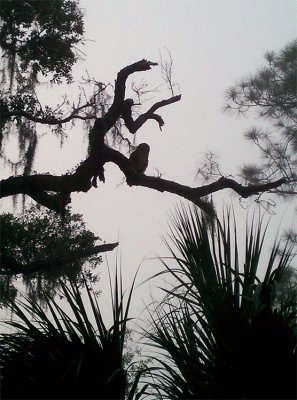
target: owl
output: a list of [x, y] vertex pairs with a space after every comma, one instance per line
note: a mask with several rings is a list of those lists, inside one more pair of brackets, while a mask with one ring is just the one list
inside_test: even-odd
[[149, 145], [145, 143], [141, 143], [136, 149], [134, 152], [132, 152], [129, 158], [130, 162], [138, 173], [143, 174], [145, 171], [148, 165], [148, 158], [150, 149]]

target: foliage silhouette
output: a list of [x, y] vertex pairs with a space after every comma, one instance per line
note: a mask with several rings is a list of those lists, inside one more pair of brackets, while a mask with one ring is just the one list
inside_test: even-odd
[[[101, 313], [101, 304], [85, 281], [85, 290], [86, 300], [79, 291], [77, 284], [71, 282], [67, 285], [60, 280], [61, 291], [68, 303], [70, 311], [65, 309], [52, 298], [45, 293], [48, 314], [34, 301], [27, 297], [23, 300], [10, 301], [9, 305], [17, 320], [5, 322], [15, 329], [15, 333], [1, 334], [1, 384], [2, 398], [51, 399], [73, 398], [108, 399], [124, 399], [127, 380], [127, 371], [124, 366], [124, 346], [127, 329], [128, 315], [135, 278], [125, 301], [124, 296], [121, 275], [117, 269], [114, 285], [111, 285], [112, 305], [112, 327], [107, 328]], [[128, 395], [128, 399], [132, 399], [136, 391], [138, 376]]]
[[[72, 83], [72, 68], [82, 54], [78, 47], [83, 44], [83, 34], [84, 30], [83, 15], [77, 0], [29, 0], [25, 1], [11, 0], [1, 2], [0, 14], [1, 26], [0, 43], [3, 66], [0, 72], [2, 86], [1, 91], [0, 110], [1, 114], [0, 123], [0, 145], [1, 155], [5, 161], [16, 173], [22, 166], [25, 176], [32, 171], [39, 137], [36, 130], [36, 122], [41, 121], [50, 125], [57, 123], [57, 119], [61, 119], [65, 105], [71, 110], [68, 121], [79, 117], [78, 113], [88, 107], [88, 103], [83, 105], [79, 102], [72, 110], [66, 97], [64, 97], [63, 102], [53, 108], [47, 105], [43, 107], [37, 96], [37, 88], [41, 77], [49, 79], [48, 84], [67, 82]], [[5, 153], [6, 144], [15, 133], [18, 139], [19, 153], [19, 160], [15, 161]], [[59, 124], [53, 131], [62, 141], [65, 136], [62, 128]]]
[[10, 76], [13, 80], [15, 72], [27, 74], [28, 70], [36, 76], [38, 72], [45, 76], [49, 74], [53, 74], [53, 82], [61, 82], [62, 77], [71, 82], [71, 71], [73, 64], [78, 60], [77, 44], [82, 41], [82, 37], [84, 30], [82, 11], [79, 9], [77, 0], [49, 0], [45, 2], [41, 0], [30, 0], [26, 2], [11, 0], [2, 2], [0, 15], [2, 22], [1, 28], [0, 45], [8, 62]]
[[[156, 398], [165, 399], [225, 399], [229, 398], [272, 399], [295, 398], [296, 392], [296, 304], [291, 302], [277, 308], [275, 301], [278, 285], [291, 260], [291, 252], [288, 246], [280, 256], [278, 243], [273, 247], [267, 261], [263, 262], [264, 242], [266, 230], [260, 221], [257, 226], [253, 221], [250, 228], [246, 229], [243, 261], [240, 263], [239, 235], [237, 234], [235, 220], [232, 227], [230, 213], [224, 217], [221, 224], [218, 219], [211, 227], [195, 208], [188, 208], [181, 206], [173, 219], [172, 236], [173, 245], [167, 243], [172, 254], [173, 264], [164, 260], [165, 274], [175, 278], [176, 283], [171, 289], [165, 288], [166, 296], [151, 315], [152, 323], [146, 334], [150, 344], [156, 351], [156, 363], [160, 366], [152, 371], [152, 382], [148, 391]], [[258, 277], [259, 268], [265, 268], [263, 280]]]
[[54, 294], [59, 287], [59, 279], [69, 279], [76, 280], [78, 284], [83, 284], [83, 277], [91, 283], [98, 282], [98, 272], [94, 270], [101, 261], [100, 252], [112, 250], [118, 243], [97, 245], [97, 241], [101, 238], [95, 236], [91, 231], [87, 230], [80, 214], [71, 214], [69, 209], [62, 220], [56, 213], [33, 205], [18, 216], [7, 213], [1, 214], [0, 218], [1, 226], [1, 257], [0, 278], [1, 298], [5, 303], [6, 294], [16, 295], [16, 283], [20, 276], [27, 289], [29, 296], [38, 300], [42, 300], [42, 294], [46, 292]]
[[286, 178], [286, 184], [280, 188], [273, 189], [272, 192], [287, 198], [296, 195], [297, 169], [296, 153], [297, 145], [297, 39], [289, 43], [277, 54], [268, 51], [265, 55], [266, 65], [254, 74], [249, 77], [243, 79], [236, 85], [226, 91], [226, 110], [236, 111], [240, 114], [245, 114], [253, 110], [257, 112], [257, 116], [273, 124], [270, 130], [253, 127], [245, 133], [245, 138], [251, 142], [259, 149], [262, 159], [261, 163], [244, 165], [241, 169], [241, 176], [251, 184], [268, 182], [272, 179]]

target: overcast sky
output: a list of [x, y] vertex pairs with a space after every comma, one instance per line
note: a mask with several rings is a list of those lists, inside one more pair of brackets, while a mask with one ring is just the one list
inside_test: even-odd
[[[234, 173], [241, 163], [256, 158], [252, 148], [244, 140], [242, 134], [246, 128], [262, 122], [244, 118], [236, 118], [222, 112], [225, 90], [241, 78], [254, 72], [264, 64], [263, 54], [268, 50], [278, 51], [290, 41], [297, 37], [297, 2], [293, 0], [107, 0], [81, 0], [80, 4], [85, 14], [85, 36], [88, 40], [84, 46], [85, 62], [77, 65], [73, 71], [78, 79], [86, 71], [98, 81], [113, 82], [118, 71], [123, 67], [144, 58], [158, 62], [160, 58], [160, 50], [165, 58], [167, 47], [173, 56], [173, 78], [180, 85], [181, 101], [159, 111], [165, 122], [162, 134], [154, 121], [149, 122], [138, 133], [136, 142], [147, 142], [151, 148], [147, 174], [155, 174], [160, 171], [164, 178], [190, 185], [197, 185], [195, 174], [205, 152], [211, 150], [219, 156], [225, 173]], [[72, 210], [83, 214], [89, 228], [107, 242], [120, 241], [120, 250], [126, 286], [143, 259], [168, 254], [160, 236], [167, 233], [168, 215], [179, 200], [176, 196], [164, 194], [143, 188], [128, 188], [122, 181], [122, 175], [114, 165], [106, 166], [106, 182], [87, 194], [72, 194]], [[77, 127], [69, 132], [69, 142], [65, 143], [63, 153], [49, 151], [49, 140], [40, 145], [40, 155], [34, 168], [39, 172], [62, 173], [82, 160], [86, 153], [86, 141], [78, 146], [77, 137], [83, 138], [84, 134]], [[163, 83], [159, 66], [150, 71], [134, 74], [133, 80], [145, 79], [152, 88]], [[142, 269], [142, 278], [147, 277], [162, 267], [158, 262], [144, 261]], [[158, 93], [153, 94], [148, 102], [143, 104], [144, 110], [156, 101], [170, 97], [170, 92], [163, 86]], [[52, 99], [49, 87], [43, 100]], [[222, 194], [215, 196], [216, 205], [220, 205]], [[241, 210], [241, 218], [245, 219], [245, 211]], [[226, 191], [225, 199], [231, 196]]]

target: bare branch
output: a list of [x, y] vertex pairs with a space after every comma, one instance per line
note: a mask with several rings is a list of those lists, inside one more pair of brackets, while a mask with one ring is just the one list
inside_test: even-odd
[[174, 87], [179, 85], [177, 83], [173, 82], [173, 73], [172, 69], [173, 63], [173, 59], [170, 51], [166, 48], [165, 48], [167, 52], [169, 60], [165, 60], [164, 62], [161, 51], [160, 52], [160, 57], [161, 71], [163, 78], [167, 85], [170, 91], [172, 96], [174, 96]]
[[16, 110], [17, 111], [10, 111], [2, 114], [2, 119], [7, 119], [13, 117], [23, 117], [33, 122], [50, 125], [61, 125], [61, 124], [69, 122], [74, 119], [87, 120], [93, 119], [97, 116], [93, 115], [79, 115], [78, 112], [82, 109], [90, 106], [92, 104], [85, 104], [85, 105], [78, 108], [74, 110], [73, 111], [69, 116], [63, 118], [47, 117], [37, 117], [32, 114], [28, 113], [28, 112]]
[[146, 113], [142, 114], [135, 120], [133, 120], [132, 115], [131, 109], [133, 105], [133, 100], [131, 103], [131, 99], [127, 99], [124, 103], [124, 108], [122, 112], [122, 116], [128, 129], [130, 133], [136, 133], [143, 124], [149, 119], [153, 119], [157, 121], [161, 131], [164, 124], [162, 117], [154, 113], [158, 109], [165, 106], [176, 102], [181, 99], [181, 94], [162, 101], [155, 103]]
[[[175, 194], [188, 200], [199, 206], [208, 213], [211, 211], [209, 203], [200, 198], [202, 198], [218, 191], [223, 190], [228, 188], [233, 190], [242, 197], [245, 198], [276, 188], [287, 182], [284, 178], [270, 183], [244, 186], [231, 179], [222, 177], [217, 181], [210, 184], [199, 187], [191, 187], [157, 177], [150, 176], [136, 173], [128, 158], [119, 152], [106, 146], [105, 145], [104, 157], [106, 162], [111, 161], [115, 163], [124, 172], [128, 186], [142, 186], [162, 192], [167, 192]], [[19, 193], [27, 194], [42, 204], [49, 208], [53, 208], [48, 205], [44, 199], [47, 195], [46, 191], [57, 191], [61, 194], [57, 198], [57, 208], [59, 208], [59, 199], [63, 198], [63, 193], [69, 203], [69, 193], [76, 191], [88, 191], [91, 187], [90, 182], [82, 183], [76, 179], [76, 173], [72, 175], [57, 176], [41, 175], [11, 177], [1, 182], [2, 191], [1, 197], [7, 196]]]
[[219, 180], [208, 185], [206, 185], [200, 188], [200, 191], [206, 195], [228, 188], [232, 189], [234, 191], [242, 197], [247, 198], [253, 195], [257, 195], [260, 193], [265, 192], [278, 187], [287, 182], [285, 178], [280, 179], [276, 181], [267, 183], [259, 184], [252, 184], [245, 186], [239, 183], [234, 180], [229, 178], [221, 177]]
[[[54, 109], [47, 107], [43, 108], [36, 96], [31, 100], [35, 102], [34, 107], [30, 105], [29, 110], [26, 103], [23, 104], [23, 109], [20, 108], [14, 109], [14, 105], [9, 103], [2, 110], [1, 116], [3, 120], [8, 120], [14, 117], [22, 117], [32, 122], [50, 125], [61, 125], [76, 119], [87, 120], [96, 118], [96, 114], [87, 110], [88, 109], [95, 106], [97, 96], [105, 89], [101, 87], [101, 90], [93, 94], [89, 100], [85, 99], [85, 103], [81, 104], [81, 95], [79, 96], [78, 105], [73, 104], [69, 111], [69, 116], [63, 116], [62, 107], [70, 104], [65, 95], [62, 102]], [[60, 116], [56, 116], [57, 113]], [[38, 107], [35, 105], [38, 104]]]
[[115, 85], [114, 100], [105, 117], [107, 132], [111, 128], [120, 116], [122, 111], [123, 103], [125, 99], [126, 81], [129, 76], [135, 72], [150, 70], [152, 66], [158, 65], [155, 63], [144, 59], [125, 67], [118, 73], [117, 78]]

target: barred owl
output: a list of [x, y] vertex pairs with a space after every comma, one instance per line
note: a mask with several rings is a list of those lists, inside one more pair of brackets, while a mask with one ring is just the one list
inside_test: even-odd
[[131, 153], [129, 160], [134, 167], [137, 172], [143, 174], [145, 171], [148, 165], [148, 157], [150, 149], [149, 145], [145, 143], [141, 143], [136, 149], [133, 153]]

